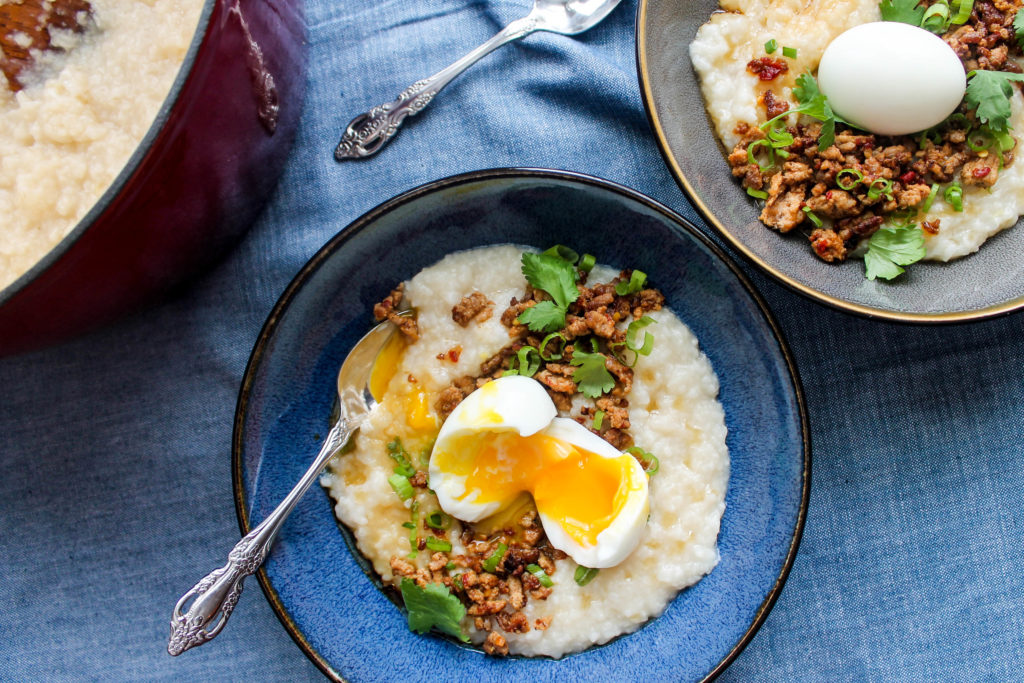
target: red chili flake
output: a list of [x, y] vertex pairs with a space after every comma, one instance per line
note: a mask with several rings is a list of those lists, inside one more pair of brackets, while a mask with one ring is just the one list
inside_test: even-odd
[[833, 190], [829, 190], [825, 193], [825, 197], [827, 200], [831, 200], [833, 196]]
[[874, 142], [870, 140], [868, 140], [863, 143], [863, 147], [865, 150], [869, 150], [874, 148]]
[[991, 168], [985, 166], [981, 166], [972, 170], [972, 176], [979, 179], [987, 176], [991, 170]]
[[447, 360], [454, 363], [457, 363], [461, 355], [462, 349], [461, 345], [456, 345], [447, 351], [436, 355], [437, 358], [442, 361]]
[[938, 234], [940, 225], [940, 219], [931, 220], [922, 222], [921, 227], [924, 231], [928, 233], [933, 235]]
[[787, 73], [789, 68], [786, 62], [768, 57], [761, 57], [750, 61], [747, 65], [747, 69], [752, 75], [756, 75], [762, 81], [771, 81], [781, 74]]
[[916, 172], [911, 170], [900, 176], [900, 180], [905, 184], [910, 184], [914, 182], [918, 177]]

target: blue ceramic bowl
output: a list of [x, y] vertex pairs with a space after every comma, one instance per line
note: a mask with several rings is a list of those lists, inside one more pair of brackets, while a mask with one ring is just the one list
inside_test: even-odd
[[298, 504], [258, 578], [274, 610], [297, 643], [331, 679], [359, 681], [380, 680], [699, 680], [719, 674], [752, 638], [776, 599], [794, 559], [805, 518], [810, 478], [809, 430], [798, 377], [776, 323], [755, 290], [728, 257], [677, 214], [632, 190], [602, 180], [564, 172], [518, 169], [481, 171], [434, 182], [392, 199], [355, 221], [318, 252], [289, 285], [261, 331], [244, 377], [236, 414], [233, 447], [234, 493], [243, 534], [277, 504], [305, 470], [326, 431], [334, 399], [336, 372], [350, 348], [372, 324], [371, 307], [394, 285], [453, 251], [507, 242], [543, 248], [561, 242], [613, 266], [641, 268], [666, 295], [669, 305], [694, 332], [720, 379], [731, 461], [731, 474], [719, 539], [721, 562], [706, 578], [680, 593], [663, 614], [635, 633], [562, 659], [491, 658], [442, 638], [411, 634], [402, 613], [366, 574], [335, 523], [330, 498], [317, 486]]

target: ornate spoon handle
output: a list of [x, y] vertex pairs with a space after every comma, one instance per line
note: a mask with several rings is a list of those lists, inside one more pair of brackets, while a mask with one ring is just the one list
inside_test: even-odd
[[394, 101], [380, 105], [354, 118], [349, 124], [335, 151], [336, 161], [369, 157], [379, 151], [397, 132], [406, 117], [417, 114], [431, 102], [436, 94], [452, 80], [480, 59], [502, 45], [525, 36], [537, 29], [538, 20], [533, 15], [512, 22], [492, 38], [449, 66], [426, 79], [418, 81], [403, 91]]
[[[313, 463], [293, 489], [269, 515], [230, 551], [226, 565], [213, 571], [182, 596], [174, 608], [170, 624], [171, 633], [167, 650], [174, 656], [211, 640], [224, 628], [242, 592], [244, 579], [255, 572], [264, 561], [283, 523], [298, 501], [317, 477], [330, 458], [344, 445], [355, 428], [346, 419], [334, 423]], [[186, 603], [195, 598], [187, 612], [183, 611]]]

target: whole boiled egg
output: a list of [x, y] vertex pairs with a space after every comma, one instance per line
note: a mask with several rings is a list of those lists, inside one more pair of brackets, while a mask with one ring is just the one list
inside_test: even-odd
[[966, 76], [963, 65], [955, 53], [941, 38], [926, 30], [907, 24], [895, 22], [875, 22], [856, 26], [837, 36], [826, 48], [820, 62], [817, 77], [820, 89], [836, 113], [859, 128], [881, 135], [902, 135], [922, 131], [943, 121], [958, 107], [965, 94]]
[[540, 383], [524, 376], [509, 376], [493, 380], [465, 398], [448, 417], [438, 434], [429, 464], [430, 483], [444, 512], [467, 522], [478, 522], [515, 503], [524, 491], [532, 495], [549, 542], [585, 567], [598, 568], [612, 567], [625, 559], [639, 543], [649, 511], [648, 479], [637, 459], [617, 449], [573, 420], [556, 417], [556, 409]]

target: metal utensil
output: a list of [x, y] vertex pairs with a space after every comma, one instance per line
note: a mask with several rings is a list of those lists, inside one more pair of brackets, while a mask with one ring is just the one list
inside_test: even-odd
[[620, 0], [534, 0], [533, 8], [526, 17], [512, 22], [492, 38], [449, 66], [426, 79], [418, 81], [404, 91], [392, 102], [380, 105], [354, 118], [349, 124], [335, 151], [336, 161], [364, 158], [377, 153], [397, 132], [406, 117], [417, 114], [429, 104], [437, 93], [457, 76], [490, 52], [507, 43], [524, 37], [536, 31], [546, 31], [567, 35], [575, 35], [590, 29], [601, 21], [619, 4]]
[[[297, 484], [271, 513], [230, 551], [227, 564], [213, 571], [182, 596], [174, 608], [170, 624], [169, 654], [174, 656], [211, 640], [223, 629], [241, 594], [244, 580], [261, 566], [286, 518], [331, 458], [345, 445], [349, 438], [363, 422], [376, 403], [368, 387], [374, 361], [397, 328], [392, 323], [385, 321], [371, 329], [353, 348], [343, 362], [337, 378], [339, 408], [338, 414], [316, 458]], [[191, 600], [191, 604], [186, 612], [184, 607]]]

